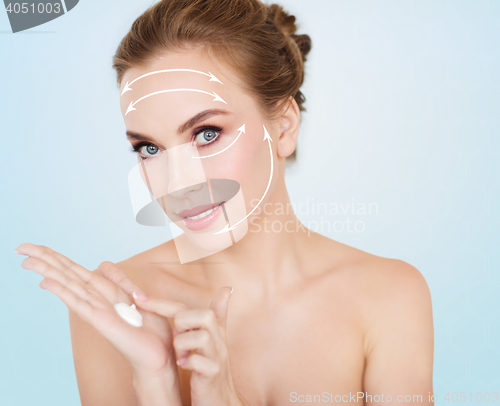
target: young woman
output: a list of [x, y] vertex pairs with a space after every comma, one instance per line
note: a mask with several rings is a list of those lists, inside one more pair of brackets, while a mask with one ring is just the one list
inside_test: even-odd
[[[68, 306], [75, 366], [82, 405], [195, 405], [200, 406], [285, 405], [297, 403], [388, 404], [432, 404], [433, 329], [430, 292], [419, 270], [402, 261], [375, 256], [340, 243], [304, 228], [291, 209], [284, 177], [285, 161], [294, 155], [304, 98], [300, 90], [304, 77], [304, 63], [311, 46], [308, 35], [296, 35], [295, 18], [276, 5], [264, 5], [258, 0], [161, 0], [139, 17], [119, 46], [113, 61], [121, 88], [120, 101], [128, 138], [137, 154], [141, 178], [169, 218], [184, 231], [181, 236], [116, 264], [105, 262], [92, 273], [50, 248], [24, 243], [16, 251], [28, 256], [21, 265], [45, 276], [40, 286], [57, 295]], [[119, 302], [137, 305], [145, 324], [136, 328], [120, 318], [113, 305]]]

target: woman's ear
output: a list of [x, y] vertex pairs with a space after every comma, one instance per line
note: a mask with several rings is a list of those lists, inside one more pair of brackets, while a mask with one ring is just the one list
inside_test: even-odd
[[278, 157], [286, 158], [292, 154], [296, 148], [296, 144], [300, 122], [300, 110], [294, 98], [290, 97], [286, 110], [280, 118], [280, 131], [277, 151]]

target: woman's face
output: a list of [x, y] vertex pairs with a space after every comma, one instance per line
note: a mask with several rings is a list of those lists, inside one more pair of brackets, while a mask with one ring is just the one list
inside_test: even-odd
[[[241, 79], [215, 58], [210, 58], [198, 50], [190, 50], [177, 53], [167, 53], [159, 56], [147, 65], [128, 69], [123, 77], [120, 103], [129, 141], [137, 151], [139, 167], [142, 179], [172, 222], [179, 226], [194, 245], [200, 249], [212, 253], [228, 247], [246, 234], [250, 212], [258, 201], [265, 203], [273, 188], [271, 163], [277, 168], [273, 143], [265, 139], [264, 124], [272, 137], [272, 128], [263, 119], [258, 109], [255, 99], [242, 90]], [[220, 233], [228, 225], [235, 228]], [[131, 89], [124, 92], [127, 83]], [[277, 178], [275, 168], [273, 178]]]

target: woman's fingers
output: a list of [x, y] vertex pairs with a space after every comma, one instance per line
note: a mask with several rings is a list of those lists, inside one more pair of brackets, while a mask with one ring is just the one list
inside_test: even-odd
[[91, 280], [92, 276], [92, 272], [68, 258], [58, 252], [54, 251], [53, 250], [54, 255], [68, 268], [77, 274], [83, 281], [87, 283]]
[[190, 355], [187, 352], [194, 351], [199, 354], [220, 362], [224, 362], [227, 357], [227, 349], [225, 341], [225, 329], [228, 303], [232, 292], [231, 287], [221, 287], [212, 300], [209, 309], [190, 309], [177, 313], [174, 319], [174, 323], [177, 334], [174, 340], [174, 345], [178, 359], [181, 361]]
[[184, 369], [191, 370], [200, 374], [208, 377], [212, 377], [216, 375], [220, 372], [220, 367], [218, 363], [202, 355], [195, 353], [190, 355], [185, 359], [178, 360], [178, 364]]
[[31, 270], [39, 274], [45, 278], [53, 280], [64, 286], [82, 299], [88, 301], [96, 299], [84, 286], [80, 280], [76, 280], [68, 276], [69, 275], [48, 263], [36, 257], [29, 257], [24, 259], [21, 265], [23, 268]]
[[37, 258], [61, 270], [61, 271], [68, 268], [70, 269], [66, 273], [69, 277], [75, 280], [82, 281], [82, 277], [76, 272], [70, 268], [68, 266], [62, 259], [60, 254], [57, 253], [48, 247], [29, 243], [23, 243], [15, 250], [18, 254], [25, 255], [32, 257]]
[[[120, 292], [117, 286], [105, 278], [97, 271], [90, 271], [61, 254], [47, 247], [28, 243], [22, 243], [15, 251], [20, 254], [26, 255], [30, 258], [39, 260], [47, 264], [53, 266], [51, 267], [49, 276], [42, 273], [45, 267], [38, 263], [33, 270], [28, 266], [27, 268], [53, 279], [67, 285], [67, 278], [73, 279], [81, 284], [86, 290], [95, 292], [105, 298], [111, 303], [115, 303], [121, 299]], [[55, 273], [58, 269], [59, 274]]]
[[216, 341], [222, 341], [222, 337], [216, 316], [213, 310], [209, 309], [190, 309], [179, 313], [175, 316], [174, 322], [175, 328], [179, 334], [192, 329], [207, 329]]
[[209, 308], [213, 311], [218, 324], [225, 332], [227, 315], [229, 301], [233, 291], [233, 288], [229, 286], [222, 286], [216, 293], [212, 299], [210, 303]]
[[149, 296], [144, 296], [147, 300], [140, 300], [141, 295], [133, 294], [134, 300], [137, 306], [143, 309], [157, 314], [164, 317], [174, 318], [177, 314], [188, 309], [188, 306], [183, 303], [165, 299], [161, 299]]
[[137, 330], [129, 325], [118, 316], [109, 303], [99, 298], [97, 293], [89, 291], [89, 300], [84, 299], [66, 286], [55, 280], [51, 279], [43, 279], [38, 286], [49, 291], [59, 297], [65, 303], [68, 308], [76, 314], [84, 321], [88, 323], [98, 330], [103, 336], [111, 342], [119, 343], [124, 335], [137, 334]]
[[39, 283], [40, 287], [49, 291], [57, 296], [65, 303], [68, 308], [74, 312], [83, 320], [88, 322], [92, 320], [93, 308], [94, 308], [89, 301], [80, 296], [63, 284], [58, 281], [51, 279], [45, 279]]
[[199, 329], [197, 330], [191, 330], [175, 336], [173, 342], [174, 348], [176, 352], [177, 359], [181, 359], [189, 356], [190, 352], [194, 351], [199, 354], [206, 356], [212, 359], [218, 359], [218, 354], [213, 339], [208, 331], [203, 329]]

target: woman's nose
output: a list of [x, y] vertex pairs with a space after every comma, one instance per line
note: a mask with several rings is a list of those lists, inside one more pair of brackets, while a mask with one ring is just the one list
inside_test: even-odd
[[199, 190], [206, 181], [206, 179], [201, 160], [193, 157], [198, 157], [197, 148], [191, 143], [187, 143], [168, 149], [168, 184], [167, 193], [175, 197], [181, 197], [191, 191]]

